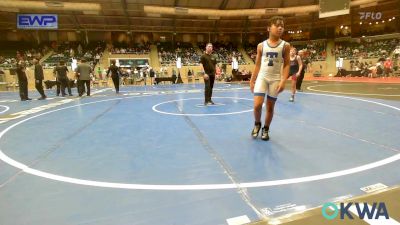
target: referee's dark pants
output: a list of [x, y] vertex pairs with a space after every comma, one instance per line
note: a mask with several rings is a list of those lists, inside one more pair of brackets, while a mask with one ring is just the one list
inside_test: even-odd
[[28, 81], [26, 80], [20, 80], [18, 81], [19, 85], [19, 92], [21, 100], [27, 100], [28, 98]]
[[300, 73], [299, 77], [297, 77], [296, 86], [296, 90], [301, 90], [302, 81], [303, 81], [305, 73], [305, 70], [302, 70]]
[[66, 95], [65, 90], [66, 87], [68, 91], [68, 93], [71, 97], [72, 96], [72, 92], [70, 82], [71, 81], [67, 78], [63, 78], [65, 79], [57, 79], [57, 84], [56, 82], [57, 86], [56, 94], [58, 97], [61, 91], [62, 95], [63, 96], [65, 96]]
[[36, 89], [40, 94], [42, 98], [46, 98], [46, 96], [43, 89], [43, 80], [35, 80], [35, 87]]
[[85, 91], [85, 84], [86, 86], [86, 92], [87, 96], [90, 96], [90, 80], [79, 80], [78, 83], [79, 81], [78, 85], [80, 86], [79, 95], [80, 96], [82, 96]]
[[119, 76], [112, 76], [112, 80], [114, 84], [116, 92], [117, 93], [119, 93], [119, 87], [120, 81]]
[[212, 97], [212, 91], [214, 84], [215, 79], [215, 75], [209, 75], [209, 79], [205, 80], [204, 79], [205, 87], [205, 103], [210, 102]]

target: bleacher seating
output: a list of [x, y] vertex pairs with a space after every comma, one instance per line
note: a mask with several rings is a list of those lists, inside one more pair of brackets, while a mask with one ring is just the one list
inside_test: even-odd
[[52, 68], [58, 64], [62, 60], [67, 64], [65, 65], [70, 66], [73, 58], [78, 59], [82, 59], [82, 58], [86, 59], [89, 64], [93, 66], [97, 64], [96, 56], [101, 57], [103, 52], [105, 48], [105, 43], [101, 42], [94, 42], [82, 47], [83, 45], [78, 42], [66, 42], [68, 43], [63, 43], [55, 47], [52, 55], [43, 62], [44, 68]]
[[342, 42], [336, 43], [335, 48], [332, 53], [334, 53], [337, 58], [340, 57], [346, 59], [358, 59], [363, 58], [363, 59], [387, 57], [395, 50], [396, 46], [400, 44], [400, 39], [376, 40], [368, 40], [368, 39], [359, 43], [357, 42]]
[[312, 61], [322, 61], [326, 60], [327, 53], [326, 50], [326, 42], [324, 41], [311, 41], [306, 44], [302, 45], [298, 45], [294, 44], [293, 46], [296, 47], [297, 51], [303, 50], [306, 57], [307, 57]]
[[182, 65], [186, 66], [190, 66], [199, 65], [200, 58], [201, 56], [197, 53], [195, 49], [192, 45], [191, 43], [179, 43], [179, 42], [174, 45], [173, 44], [168, 42], [169, 43], [157, 43], [159, 58], [161, 65], [164, 66], [176, 65], [176, 63], [177, 57], [181, 57], [181, 59]]
[[14, 67], [19, 57], [25, 60], [26, 65], [31, 66], [32, 64], [32, 60], [35, 58], [41, 59], [40, 58], [50, 50], [45, 43], [39, 46], [35, 44], [27, 42], [2, 41], [4, 42], [0, 42], [2, 49], [0, 49], [0, 68], [9, 69]]
[[136, 54], [140, 55], [145, 54], [149, 54], [150, 52], [150, 45], [149, 43], [139, 44], [129, 44], [129, 45], [125, 43], [114, 43], [112, 48], [110, 50], [111, 54]]
[[255, 63], [256, 58], [257, 54], [257, 44], [253, 44], [247, 43], [245, 46], [245, 50], [248, 55], [252, 60]]
[[[232, 43], [226, 43], [216, 42], [214, 43], [213, 44], [213, 50], [214, 54], [216, 54], [218, 58], [218, 62], [225, 64], [231, 64], [233, 56], [234, 57], [235, 57], [240, 65], [243, 65], [247, 63], [244, 61], [242, 53], [238, 50], [237, 46], [236, 46]], [[206, 43], [198, 43], [198, 45], [201, 49], [205, 49]]]

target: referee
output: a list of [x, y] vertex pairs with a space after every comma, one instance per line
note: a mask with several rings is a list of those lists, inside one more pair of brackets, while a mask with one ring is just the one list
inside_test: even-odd
[[216, 68], [217, 61], [216, 56], [212, 55], [213, 47], [212, 43], [207, 43], [206, 47], [205, 54], [202, 55], [200, 61], [202, 65], [204, 73], [205, 93], [205, 98], [204, 105], [212, 104], [212, 105], [216, 104], [211, 100], [212, 96], [212, 90], [214, 85]]

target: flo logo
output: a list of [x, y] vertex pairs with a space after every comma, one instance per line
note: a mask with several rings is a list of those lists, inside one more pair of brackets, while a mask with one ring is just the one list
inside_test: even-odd
[[353, 220], [354, 218], [353, 214], [358, 216], [359, 219], [365, 219], [363, 218], [374, 219], [388, 219], [390, 218], [387, 211], [385, 204], [381, 202], [379, 203], [373, 203], [372, 206], [365, 203], [355, 203], [351, 202], [347, 203], [340, 203], [340, 205], [336, 205], [335, 203], [330, 202], [324, 204], [322, 208], [322, 214], [326, 219], [331, 220], [335, 219], [340, 213], [340, 219], [345, 220], [343, 219], [348, 219]]
[[368, 20], [369, 18], [373, 20], [380, 20], [382, 17], [382, 13], [380, 12], [374, 13], [376, 12], [359, 12], [360, 16], [360, 20]]

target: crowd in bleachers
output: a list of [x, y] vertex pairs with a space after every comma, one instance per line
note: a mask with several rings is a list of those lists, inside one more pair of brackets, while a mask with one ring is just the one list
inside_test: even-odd
[[177, 58], [179, 57], [181, 58], [181, 62], [183, 66], [190, 66], [199, 65], [201, 55], [198, 53], [191, 43], [184, 43], [186, 42], [181, 43], [179, 42], [174, 45], [174, 44], [169, 42], [167, 43], [157, 43], [158, 52], [159, 58], [161, 65], [165, 66], [172, 65], [176, 65]]
[[44, 44], [40, 46], [34, 46], [33, 44], [24, 42], [1, 42], [2, 49], [0, 49], [0, 68], [8, 69], [13, 68], [17, 61], [25, 61], [25, 64], [29, 66], [32, 65], [32, 60], [35, 58], [39, 59], [43, 57], [50, 49]]
[[385, 58], [391, 55], [391, 53], [395, 50], [396, 46], [400, 45], [400, 39], [389, 39], [387, 40], [366, 40], [359, 43], [357, 42], [344, 42], [336, 43], [335, 48], [331, 51], [338, 59], [338, 57], [346, 59], [356, 59], [381, 58], [381, 57]]
[[[101, 58], [105, 48], [105, 43], [101, 42], [92, 42], [85, 46], [81, 42], [50, 43], [42, 44], [41, 47], [21, 42], [11, 43], [2, 43], [3, 49], [0, 50], [0, 68], [7, 69], [13, 68], [18, 61], [25, 61], [27, 66], [32, 65], [32, 59], [36, 58], [39, 59], [45, 54], [53, 49], [53, 54], [45, 60], [42, 64], [44, 68], [52, 68], [57, 65], [60, 61], [64, 61], [67, 66], [71, 66], [72, 57], [78, 60], [84, 58], [94, 68]], [[362, 70], [364, 76], [370, 76], [374, 70], [369, 69], [375, 67], [378, 75], [381, 71], [374, 60], [365, 64], [365, 59], [380, 58], [384, 73], [385, 74], [391, 74], [387, 71], [397, 71], [400, 58], [400, 38], [382, 40], [362, 39], [357, 42], [337, 42], [332, 50], [329, 54], [346, 59], [354, 60], [353, 61], [351, 70]], [[206, 43], [199, 43], [197, 49], [190, 43], [180, 43], [164, 42], [157, 44], [159, 59], [162, 67], [176, 66], [176, 61], [179, 56], [181, 58], [182, 66], [195, 66], [200, 65], [200, 58], [205, 48]], [[218, 63], [223, 64], [231, 64], [233, 58], [236, 58], [240, 66], [246, 64], [241, 53], [234, 44], [217, 42], [213, 44], [213, 52], [218, 58]], [[327, 54], [325, 41], [310, 41], [306, 44], [294, 45], [298, 51], [303, 50], [307, 58], [311, 61], [325, 61]], [[118, 54], [150, 54], [150, 43], [140, 44], [127, 45], [115, 44], [110, 48], [111, 52]], [[244, 44], [245, 51], [254, 62], [257, 54], [257, 44]], [[392, 62], [387, 61], [390, 56], [392, 56]]]
[[125, 43], [114, 43], [110, 51], [111, 54], [140, 54], [138, 55], [149, 54], [150, 52], [150, 45], [149, 43], [139, 44], [129, 44], [129, 45]]
[[304, 45], [296, 45], [295, 43], [294, 47], [296, 47], [297, 51], [303, 50], [304, 51], [304, 55], [309, 58], [310, 61], [322, 61], [326, 60], [327, 53], [326, 50], [326, 42], [324, 41], [311, 41]]
[[[312, 41], [310, 41], [310, 42], [306, 44], [300, 45], [295, 44], [294, 47], [296, 47], [297, 51], [303, 50], [304, 51], [304, 55], [311, 61], [324, 61], [326, 58], [326, 43], [321, 41], [316, 42]], [[245, 45], [245, 48], [246, 52], [251, 59], [255, 62], [257, 54], [257, 46], [258, 45], [249, 43]]]
[[249, 43], [245, 45], [245, 50], [247, 54], [252, 60], [255, 63], [256, 58], [257, 54], [257, 44], [253, 44]]
[[83, 58], [93, 67], [98, 63], [104, 51], [105, 47], [105, 43], [101, 42], [94, 42], [87, 44], [89, 45], [84, 45], [78, 42], [67, 42], [59, 44], [53, 44], [53, 54], [44, 61], [43, 64], [44, 68], [52, 68], [56, 66], [61, 61], [65, 61], [67, 66], [70, 66], [73, 58], [78, 60]]
[[[247, 63], [244, 61], [242, 53], [237, 49], [236, 45], [230, 42], [228, 43], [216, 42], [211, 44], [213, 44], [213, 52], [218, 58], [218, 62], [225, 64], [231, 64], [234, 57], [236, 59], [239, 65], [243, 65]], [[205, 49], [205, 47], [207, 43], [198, 43], [198, 45], [201, 49]]]
[[[350, 59], [350, 65], [346, 74], [350, 76], [380, 77], [399, 76], [400, 74], [400, 39], [389, 39], [387, 40], [367, 40], [361, 43], [341, 43], [336, 45], [335, 52], [336, 56], [342, 57], [346, 59]], [[371, 59], [375, 58], [379, 59], [376, 61]]]
[[369, 61], [357, 61], [351, 60], [349, 68], [346, 68], [347, 70], [340, 68], [338, 74], [335, 76], [350, 76], [369, 77], [373, 78], [378, 77], [383, 77], [398, 76], [400, 63], [399, 59], [397, 58], [394, 59], [390, 57], [386, 58], [379, 58], [377, 62]]
[[[16, 56], [17, 54], [16, 53], [14, 57], [6, 55], [5, 56], [1, 55], [0, 56], [0, 68], [4, 69], [8, 69], [13, 68], [17, 61], [17, 56]], [[27, 65], [29, 65], [29, 62], [26, 61]]]
[[[376, 41], [372, 40], [365, 40], [360, 43], [356, 42], [339, 42], [335, 44], [335, 48], [331, 50], [331, 54], [344, 59], [354, 59], [354, 60], [374, 58], [386, 58], [390, 56], [395, 50], [398, 45], [398, 50], [400, 56], [400, 39], [389, 39], [387, 40], [380, 40]], [[310, 41], [309, 43], [301, 45], [294, 45], [298, 51], [303, 50], [308, 58], [312, 61], [322, 61], [326, 60], [327, 53], [326, 50], [326, 42], [320, 41]], [[257, 46], [254, 44], [246, 44], [245, 47], [246, 52], [253, 61], [255, 61], [257, 53], [256, 50]]]

